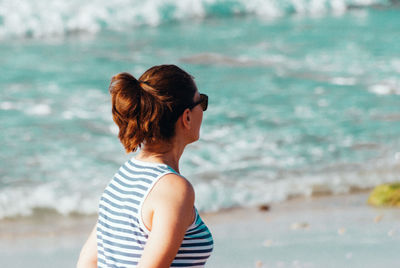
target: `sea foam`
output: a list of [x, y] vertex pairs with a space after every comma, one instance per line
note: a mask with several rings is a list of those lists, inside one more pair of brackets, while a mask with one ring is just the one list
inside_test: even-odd
[[254, 0], [234, 0], [230, 1], [210, 0], [172, 0], [168, 1], [156, 0], [142, 1], [114, 0], [110, 1], [100, 0], [85, 2], [77, 0], [64, 1], [58, 0], [54, 1], [48, 0], [35, 1], [25, 0], [18, 1], [10, 0], [3, 0], [0, 4], [0, 39], [25, 37], [44, 38], [66, 35], [79, 32], [94, 34], [104, 29], [108, 29], [120, 31], [127, 30], [135, 26], [144, 25], [156, 26], [166, 22], [193, 19], [201, 19], [209, 17], [245, 15], [249, 14], [267, 20], [292, 14], [311, 16], [323, 16], [327, 14], [342, 14], [350, 8], [360, 8], [373, 5], [389, 6], [391, 1], [381, 0], [337, 0], [333, 1], [323, 0], [285, 0], [281, 1], [275, 0], [266, 1]]

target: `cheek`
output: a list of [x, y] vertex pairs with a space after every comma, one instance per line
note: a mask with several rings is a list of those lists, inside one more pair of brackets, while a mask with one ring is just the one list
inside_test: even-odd
[[199, 117], [199, 121], [198, 126], [199, 124], [199, 130], [202, 124], [203, 117], [203, 113], [202, 111]]
[[200, 135], [200, 131], [202, 123], [203, 117], [203, 113], [200, 118], [198, 129], [198, 138]]
[[202, 112], [197, 118], [196, 123], [196, 127], [194, 128], [195, 132], [194, 134], [195, 136], [196, 141], [199, 138], [200, 134], [200, 130], [202, 122], [203, 116]]

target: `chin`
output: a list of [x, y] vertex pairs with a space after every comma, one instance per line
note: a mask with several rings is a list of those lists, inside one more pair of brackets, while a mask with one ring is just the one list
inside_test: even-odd
[[200, 137], [201, 136], [197, 135], [193, 137], [189, 143], [192, 143], [198, 141]]

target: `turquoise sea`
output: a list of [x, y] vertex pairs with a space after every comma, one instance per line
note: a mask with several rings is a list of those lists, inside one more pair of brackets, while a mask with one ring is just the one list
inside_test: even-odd
[[215, 211], [225, 208], [283, 201], [294, 196], [345, 193], [400, 179], [400, 11], [399, 1], [359, 0], [289, 0], [279, 1], [213, 0], [127, 1], [123, 0], [69, 1], [0, 0], [0, 218], [30, 215], [38, 211], [56, 211], [62, 214], [95, 214], [100, 194], [119, 166], [133, 155], [126, 155], [116, 136], [117, 130], [112, 121], [108, 86], [111, 76], [125, 70], [138, 77], [150, 66], [166, 63], [179, 65], [194, 76], [200, 91], [209, 95], [210, 103], [203, 122], [200, 141], [188, 147], [182, 158], [181, 171], [193, 184], [196, 190], [196, 205], [202, 211]]

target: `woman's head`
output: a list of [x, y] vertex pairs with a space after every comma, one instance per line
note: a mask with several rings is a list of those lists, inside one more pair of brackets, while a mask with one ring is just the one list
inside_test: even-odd
[[160, 65], [148, 69], [138, 80], [128, 73], [122, 73], [118, 74], [113, 77], [109, 88], [112, 99], [112, 110], [113, 118], [119, 129], [119, 138], [127, 152], [133, 152], [143, 143], [150, 144], [162, 141], [167, 142], [171, 140], [175, 134], [175, 123], [184, 111], [195, 103], [197, 88], [192, 76], [175, 65]]

